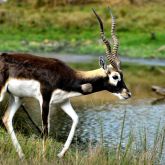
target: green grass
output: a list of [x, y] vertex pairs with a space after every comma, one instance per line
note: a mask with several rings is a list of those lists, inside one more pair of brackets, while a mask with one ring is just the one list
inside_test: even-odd
[[[8, 4], [1, 6], [0, 11], [0, 51], [43, 52], [51, 52], [89, 54], [104, 54], [104, 45], [98, 40], [100, 39], [99, 28], [97, 21], [91, 9], [94, 6], [104, 22], [106, 35], [110, 38], [110, 17], [106, 7], [109, 4], [102, 4], [102, 7], [98, 7], [98, 4], [82, 5], [76, 6], [68, 5], [64, 7], [59, 6], [55, 8], [42, 7], [37, 9], [28, 5], [19, 6]], [[117, 18], [117, 32], [120, 42], [120, 54], [124, 56], [135, 57], [154, 57], [165, 58], [165, 48], [159, 49], [160, 47], [164, 46], [165, 40], [165, 35], [164, 30], [165, 26], [164, 21], [165, 14], [163, 5], [164, 3], [162, 0], [161, 3], [153, 3], [151, 2], [141, 6], [127, 5], [113, 5], [112, 7], [114, 14]], [[156, 35], [156, 39], [151, 39], [151, 34], [153, 31]]]
[[123, 117], [123, 121], [121, 124], [121, 130], [120, 141], [117, 147], [113, 146], [109, 148], [103, 146], [100, 139], [100, 144], [94, 147], [92, 147], [89, 143], [89, 147], [85, 150], [80, 150], [76, 144], [74, 145], [72, 144], [69, 150], [64, 157], [60, 159], [56, 156], [62, 147], [61, 143], [57, 142], [53, 139], [49, 138], [46, 143], [46, 151], [43, 158], [42, 147], [42, 142], [41, 138], [37, 137], [38, 136], [32, 134], [28, 136], [24, 136], [18, 132], [17, 133], [19, 141], [21, 145], [26, 156], [25, 162], [20, 161], [17, 154], [14, 149], [9, 136], [4, 129], [0, 128], [0, 156], [1, 154], [0, 160], [1, 164], [7, 165], [10, 164], [41, 164], [71, 165], [101, 165], [99, 164], [108, 165], [126, 165], [149, 164], [147, 165], [155, 164], [159, 164], [161, 160], [162, 156], [162, 152], [164, 147], [165, 129], [158, 126], [158, 128], [155, 133], [155, 137], [153, 146], [148, 146], [148, 140], [146, 134], [146, 130], [142, 131], [141, 138], [138, 142], [134, 136], [133, 132], [130, 133], [128, 140], [124, 148], [122, 147], [124, 128], [125, 130], [126, 110]]

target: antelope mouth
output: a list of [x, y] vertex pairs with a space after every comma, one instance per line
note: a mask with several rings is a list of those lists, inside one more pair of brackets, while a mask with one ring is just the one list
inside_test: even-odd
[[121, 100], [125, 100], [130, 98], [131, 97], [131, 93], [130, 92], [126, 94], [114, 93], [113, 94], [119, 98]]
[[131, 93], [129, 91], [128, 93], [123, 95], [121, 93], [121, 97], [123, 97], [123, 99], [129, 99], [131, 97]]
[[124, 100], [125, 98], [125, 100], [130, 98], [130, 96], [122, 96]]

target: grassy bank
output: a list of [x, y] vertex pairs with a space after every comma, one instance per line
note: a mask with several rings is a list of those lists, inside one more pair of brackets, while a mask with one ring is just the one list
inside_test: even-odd
[[141, 130], [141, 139], [137, 140], [131, 131], [127, 143], [123, 146], [122, 142], [123, 138], [124, 126], [126, 118], [126, 112], [123, 117], [123, 121], [121, 124], [120, 143], [116, 146], [112, 146], [108, 148], [103, 146], [101, 143], [102, 139], [100, 139], [100, 144], [94, 147], [89, 144], [88, 148], [84, 151], [85, 150], [80, 150], [76, 144], [73, 145], [62, 159], [60, 159], [56, 156], [62, 147], [62, 144], [57, 142], [53, 139], [48, 139], [46, 144], [46, 148], [45, 157], [43, 157], [42, 150], [42, 139], [32, 134], [28, 136], [23, 136], [17, 132], [18, 138], [25, 154], [26, 158], [24, 162], [20, 161], [17, 154], [14, 149], [9, 136], [1, 127], [0, 130], [0, 145], [1, 143], [0, 152], [0, 163], [4, 165], [13, 164], [23, 164], [21, 163], [28, 164], [41, 164], [72, 165], [101, 165], [99, 164], [106, 165], [134, 165], [146, 164], [148, 165], [157, 164], [161, 163], [164, 146], [165, 131], [164, 128], [158, 128], [155, 133], [154, 143], [152, 146], [148, 144], [148, 140], [146, 134], [147, 130]]
[[[104, 53], [104, 47], [100, 40], [98, 23], [92, 12], [91, 8], [94, 7], [102, 18], [104, 20], [106, 34], [110, 39], [110, 17], [106, 7], [110, 4], [106, 3], [102, 3], [100, 8], [100, 4], [80, 5], [73, 5], [60, 6], [52, 8], [48, 7], [35, 8], [29, 5], [24, 5], [18, 6], [11, 3], [8, 3], [0, 6], [0, 51], [11, 51], [34, 52], [52, 52], [69, 53], [92, 54], [100, 54]], [[120, 40], [120, 54], [125, 56], [134, 57], [157, 57], [164, 58], [165, 53], [164, 42], [165, 44], [164, 21], [165, 14], [164, 11], [164, 2], [160, 1], [159, 3], [149, 2], [141, 6], [126, 4], [120, 5], [120, 4], [110, 6], [113, 10], [114, 14], [117, 18], [117, 33]]]

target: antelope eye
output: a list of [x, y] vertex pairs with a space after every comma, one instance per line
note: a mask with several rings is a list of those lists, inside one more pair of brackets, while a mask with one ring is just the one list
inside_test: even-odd
[[115, 75], [111, 77], [115, 80], [119, 79], [120, 78], [116, 75]]

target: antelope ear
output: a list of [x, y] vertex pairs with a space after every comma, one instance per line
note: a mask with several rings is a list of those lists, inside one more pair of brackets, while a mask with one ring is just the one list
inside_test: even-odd
[[100, 67], [101, 67], [105, 70], [107, 70], [107, 65], [103, 56], [100, 56], [99, 59], [99, 63]]

